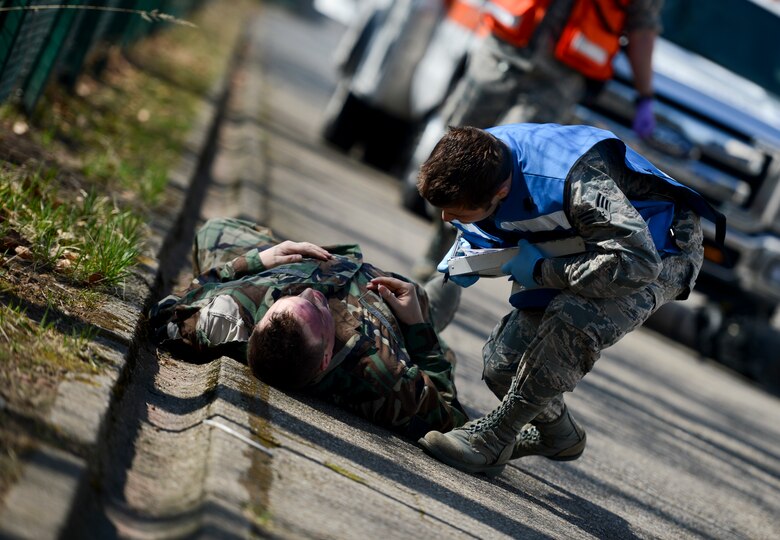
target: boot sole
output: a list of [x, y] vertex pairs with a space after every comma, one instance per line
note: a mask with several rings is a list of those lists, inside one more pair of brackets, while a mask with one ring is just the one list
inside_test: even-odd
[[543, 457], [555, 461], [572, 461], [578, 459], [583, 454], [586, 444], [586, 439], [587, 437], [584, 433], [582, 440], [573, 446], [553, 455], [547, 455], [540, 453], [533, 453], [517, 456], [518, 457], [512, 456], [511, 459], [521, 459], [526, 457], [535, 456]]
[[452, 460], [447, 456], [443, 454], [439, 454], [424, 438], [419, 438], [418, 443], [423, 448], [424, 452], [449, 466], [471, 474], [482, 474], [489, 478], [494, 478], [500, 475], [505, 468], [505, 464], [497, 465], [473, 466]]

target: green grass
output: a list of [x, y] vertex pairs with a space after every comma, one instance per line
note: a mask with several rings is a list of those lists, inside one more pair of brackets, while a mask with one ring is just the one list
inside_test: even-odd
[[124, 279], [140, 252], [143, 235], [142, 219], [130, 211], [120, 209], [109, 197], [100, 195], [94, 190], [69, 198], [62, 196], [57, 184], [50, 174], [7, 166], [0, 170], [0, 200], [5, 201], [0, 211], [0, 238], [15, 232], [30, 243], [29, 247], [22, 246], [15, 248], [15, 256], [29, 260], [35, 269], [54, 270], [81, 284], [115, 285]]
[[72, 93], [54, 84], [48, 88], [31, 118], [9, 103], [0, 104], [0, 150], [6, 153], [0, 164], [0, 500], [18, 477], [20, 457], [38, 443], [36, 432], [3, 411], [14, 411], [22, 418], [43, 416], [56, 398], [58, 385], [66, 377], [89, 381], [106, 366], [92, 344], [100, 328], [110, 331], [113, 316], [103, 305], [137, 264], [150, 230], [146, 225], [158, 211], [166, 211], [169, 172], [180, 163], [182, 151], [205, 95], [226, 68], [231, 49], [252, 5], [252, 0], [213, 0], [189, 17], [199, 28], [172, 27], [142, 40], [125, 51], [109, 50], [105, 70], [95, 77], [86, 68]]

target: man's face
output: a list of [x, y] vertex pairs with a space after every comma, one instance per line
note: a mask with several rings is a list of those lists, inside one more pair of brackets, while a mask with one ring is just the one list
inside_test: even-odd
[[502, 200], [507, 197], [511, 188], [511, 174], [500, 186], [487, 206], [474, 208], [466, 206], [450, 206], [441, 208], [442, 220], [447, 222], [456, 221], [465, 224], [478, 222], [488, 218], [494, 213]]
[[332, 356], [335, 339], [335, 323], [329, 308], [327, 299], [320, 291], [310, 288], [305, 290], [296, 296], [287, 296], [280, 298], [272, 305], [258, 324], [258, 328], [262, 329], [268, 322], [273, 315], [286, 312], [297, 320], [301, 326], [305, 339], [313, 346], [325, 344], [321, 368], [321, 372], [328, 367]]
[[491, 215], [495, 209], [496, 205], [491, 204], [489, 207], [481, 208], [473, 208], [457, 206], [449, 207], [444, 207], [441, 209], [442, 219], [447, 222], [456, 221], [466, 224], [470, 223], [474, 223], [485, 219]]

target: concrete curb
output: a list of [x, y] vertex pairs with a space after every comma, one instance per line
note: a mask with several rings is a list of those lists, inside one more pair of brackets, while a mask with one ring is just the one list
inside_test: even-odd
[[99, 375], [86, 379], [82, 376], [69, 378], [60, 383], [55, 401], [42, 425], [44, 443], [23, 460], [22, 477], [8, 492], [0, 512], [0, 537], [40, 539], [61, 537], [78, 514], [79, 504], [89, 487], [89, 480], [96, 474], [110, 422], [112, 409], [122, 396], [127, 382], [131, 376], [139, 343], [147, 338], [145, 327], [145, 312], [168, 277], [164, 269], [170, 262], [172, 247], [191, 228], [197, 216], [188, 216], [188, 210], [199, 207], [196, 201], [203, 191], [204, 169], [208, 162], [231, 87], [231, 76], [245, 36], [243, 31], [237, 38], [225, 69], [206, 97], [183, 150], [181, 162], [171, 173], [168, 190], [172, 200], [163, 213], [154, 216], [149, 224], [151, 232], [146, 256], [128, 279], [120, 297], [112, 297], [101, 308], [102, 313], [93, 347], [109, 366]]

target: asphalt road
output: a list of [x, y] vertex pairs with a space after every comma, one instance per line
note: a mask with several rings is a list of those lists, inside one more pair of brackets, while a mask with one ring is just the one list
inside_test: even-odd
[[[413, 443], [329, 405], [300, 395], [279, 392], [253, 379], [244, 365], [226, 358], [194, 363], [143, 347], [108, 438], [104, 474], [83, 512], [92, 517], [72, 530], [77, 537], [249, 537], [362, 539], [367, 538], [713, 538], [773, 539], [780, 537], [780, 401], [732, 373], [649, 330], [640, 329], [604, 352], [594, 369], [566, 400], [588, 433], [588, 446], [581, 460], [562, 464], [535, 457], [514, 461], [494, 480], [459, 472], [427, 456]], [[398, 181], [322, 144], [319, 136], [322, 114], [336, 81], [331, 56], [343, 27], [333, 21], [265, 5], [249, 32], [211, 173], [213, 181], [200, 212], [200, 220], [221, 215], [244, 216], [269, 226], [283, 237], [323, 244], [360, 243], [366, 260], [384, 269], [407, 274], [424, 249], [430, 232], [428, 223], [402, 209]], [[481, 380], [481, 346], [494, 325], [507, 310], [508, 282], [484, 280], [464, 292], [461, 310], [443, 336], [458, 355], [456, 378], [461, 401], [474, 417], [490, 411], [498, 402]]]
[[[649, 330], [641, 329], [606, 351], [594, 368], [567, 400], [589, 433], [589, 445], [581, 460], [562, 464], [535, 457], [516, 461], [495, 481], [462, 474], [424, 455], [416, 446], [325, 405], [273, 392], [269, 395], [270, 419], [288, 452], [277, 451], [273, 461], [274, 478], [268, 489], [270, 523], [282, 535], [341, 538], [435, 536], [459, 537], [620, 538], [780, 538], [780, 401], [730, 372]], [[385, 269], [407, 273], [426, 245], [429, 224], [400, 208], [398, 181], [322, 145], [319, 136], [322, 113], [336, 80], [330, 56], [344, 27], [328, 19], [304, 18], [268, 6], [253, 26], [249, 57], [259, 64], [263, 160], [262, 189], [265, 199], [259, 218], [284, 237], [325, 244], [358, 242], [367, 260]], [[457, 382], [462, 402], [474, 414], [486, 413], [498, 402], [481, 380], [481, 345], [493, 326], [506, 310], [507, 282], [484, 280], [465, 292], [461, 311], [443, 336], [458, 354]]]

